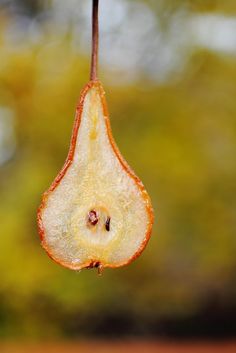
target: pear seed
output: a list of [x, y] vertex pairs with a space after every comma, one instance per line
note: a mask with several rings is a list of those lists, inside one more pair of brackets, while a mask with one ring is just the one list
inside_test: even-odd
[[99, 218], [96, 211], [95, 210], [91, 210], [88, 214], [88, 221], [91, 225], [95, 226], [98, 222]]
[[105, 227], [107, 231], [110, 231], [110, 217], [107, 217], [107, 219], [105, 223]]

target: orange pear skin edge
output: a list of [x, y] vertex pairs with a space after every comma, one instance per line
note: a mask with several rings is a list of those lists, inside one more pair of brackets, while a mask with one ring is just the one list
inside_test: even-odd
[[[105, 93], [99, 80], [95, 80], [89, 82], [84, 88], [81, 93], [79, 103], [76, 110], [76, 114], [73, 129], [70, 145], [69, 152], [63, 167], [47, 191], [43, 194], [42, 201], [37, 213], [37, 224], [42, 246], [45, 250], [50, 258], [54, 260], [57, 263], [72, 270], [80, 270], [84, 268], [91, 268], [96, 267], [107, 268], [105, 267], [116, 268], [129, 264], [139, 256], [145, 248], [150, 238], [154, 219], [154, 214], [150, 199], [140, 179], [135, 174], [121, 155], [115, 142], [112, 135], [108, 111], [107, 105], [105, 97]], [[67, 263], [54, 256], [53, 253], [45, 240], [45, 231], [42, 219], [42, 211], [46, 208], [49, 195], [55, 190], [66, 173], [73, 161], [77, 139], [85, 98], [88, 92], [92, 88], [98, 89], [97, 90], [102, 103], [103, 114], [105, 119], [105, 124], [109, 141], [114, 153], [119, 161], [122, 168], [135, 183], [141, 194], [145, 205], [148, 218], [148, 223], [145, 235], [137, 251], [129, 258], [125, 261], [119, 264], [105, 263], [107, 264], [100, 263], [99, 259], [90, 260], [80, 265], [71, 263]]]

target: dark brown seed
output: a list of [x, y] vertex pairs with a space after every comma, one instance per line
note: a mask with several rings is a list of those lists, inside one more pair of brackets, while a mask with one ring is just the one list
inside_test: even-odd
[[110, 217], [107, 217], [107, 219], [105, 223], [105, 227], [107, 231], [110, 231]]
[[99, 218], [96, 211], [95, 210], [91, 210], [88, 214], [88, 221], [91, 225], [95, 226], [98, 222]]

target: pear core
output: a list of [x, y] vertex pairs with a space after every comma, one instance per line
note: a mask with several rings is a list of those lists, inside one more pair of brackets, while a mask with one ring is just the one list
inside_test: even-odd
[[49, 189], [44, 195], [38, 214], [38, 223], [43, 247], [54, 260], [66, 267], [77, 270], [87, 267], [118, 267], [129, 263], [141, 253], [149, 239], [153, 222], [153, 213], [150, 199], [141, 182], [121, 156], [114, 142], [111, 132], [103, 89], [100, 83], [92, 81], [87, 85], [82, 93], [76, 116], [69, 154], [63, 168]]

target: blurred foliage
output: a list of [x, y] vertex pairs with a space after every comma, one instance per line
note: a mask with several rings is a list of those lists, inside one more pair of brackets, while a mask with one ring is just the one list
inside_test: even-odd
[[[152, 9], [157, 11], [157, 15], [159, 11], [160, 16], [163, 16], [163, 14], [172, 12], [176, 10], [183, 9], [189, 9], [193, 11], [204, 12], [210, 12], [214, 11], [222, 13], [235, 14], [236, 12], [236, 4], [234, 0], [229, 0], [225, 1], [219, 0], [157, 0], [159, 1], [153, 0], [147, 0], [143, 2], [148, 4]], [[135, 1], [137, 0], [130, 0]]]
[[[236, 66], [234, 57], [211, 54], [200, 49], [193, 54], [180, 79], [161, 86], [155, 85], [144, 78], [135, 84], [124, 86], [110, 86], [104, 81], [111, 117], [111, 121], [115, 138], [123, 154], [143, 181], [152, 197], [156, 218], [152, 239], [141, 257], [128, 267], [117, 270], [106, 270], [100, 279], [93, 270], [75, 273], [60, 267], [52, 262], [41, 248], [36, 226], [36, 212], [42, 194], [48, 187], [64, 162], [67, 153], [74, 113], [80, 90], [88, 78], [89, 59], [71, 50], [70, 39], [67, 35], [59, 40], [55, 37], [30, 46], [12, 47], [0, 38], [0, 106], [9, 108], [15, 117], [16, 150], [11, 159], [1, 167], [0, 184], [1, 249], [0, 258], [0, 337], [43, 337], [76, 336], [101, 333], [105, 335], [134, 334], [153, 335], [163, 333], [161, 323], [167, 320], [195, 317], [206, 310], [209, 316], [218, 311], [235, 313], [236, 277], [236, 162], [236, 103], [235, 96]], [[186, 1], [165, 1], [177, 6], [187, 3], [200, 9], [214, 10], [220, 6], [224, 10], [234, 10], [235, 1]], [[2, 31], [7, 20], [3, 18]], [[104, 69], [100, 77], [107, 76]]]

